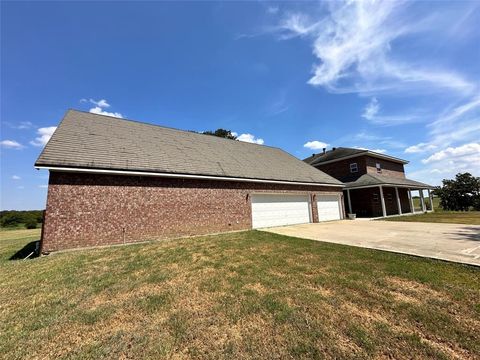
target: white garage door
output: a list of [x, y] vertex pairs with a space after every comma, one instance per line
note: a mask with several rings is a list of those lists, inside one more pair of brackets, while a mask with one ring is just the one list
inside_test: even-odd
[[310, 205], [308, 200], [308, 196], [304, 195], [264, 194], [266, 195], [252, 195], [251, 204], [252, 202], [252, 228], [258, 228], [279, 226], [295, 224], [308, 223], [310, 222]]
[[335, 195], [317, 195], [317, 205], [319, 221], [324, 221], [337, 220], [341, 219], [341, 209], [340, 205], [339, 196]]

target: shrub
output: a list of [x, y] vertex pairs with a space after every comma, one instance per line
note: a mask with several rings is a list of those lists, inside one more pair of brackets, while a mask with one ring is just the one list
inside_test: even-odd
[[26, 229], [33, 229], [37, 228], [37, 222], [34, 220], [29, 220], [25, 225]]

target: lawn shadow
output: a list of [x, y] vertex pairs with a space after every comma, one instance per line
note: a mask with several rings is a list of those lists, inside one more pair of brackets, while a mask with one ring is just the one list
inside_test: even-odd
[[28, 243], [23, 248], [19, 250], [8, 259], [10, 260], [18, 260], [31, 259], [39, 256], [40, 242], [40, 240], [36, 240]]

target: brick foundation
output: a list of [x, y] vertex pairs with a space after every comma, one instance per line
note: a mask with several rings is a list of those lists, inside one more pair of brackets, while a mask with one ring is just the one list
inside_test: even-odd
[[[308, 194], [311, 199], [314, 194], [339, 193], [342, 189], [334, 187], [327, 187], [202, 180], [133, 176], [117, 176], [77, 173], [50, 172], [50, 176], [47, 203], [41, 248], [42, 253], [66, 249], [137, 242], [158, 239], [239, 230], [251, 229], [251, 194], [261, 192]], [[318, 221], [316, 201], [312, 201], [312, 214], [314, 223]]]

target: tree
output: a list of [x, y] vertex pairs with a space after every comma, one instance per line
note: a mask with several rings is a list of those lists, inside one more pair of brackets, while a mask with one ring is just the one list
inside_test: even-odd
[[233, 135], [231, 131], [220, 128], [214, 131], [204, 131], [202, 134], [215, 136], [230, 139], [235, 140], [238, 138], [234, 135]]
[[467, 211], [472, 207], [476, 210], [480, 210], [480, 178], [472, 176], [470, 173], [458, 173], [454, 179], [444, 179], [442, 182], [444, 186], [438, 187], [434, 190], [434, 194], [440, 197], [440, 205], [444, 210]]

